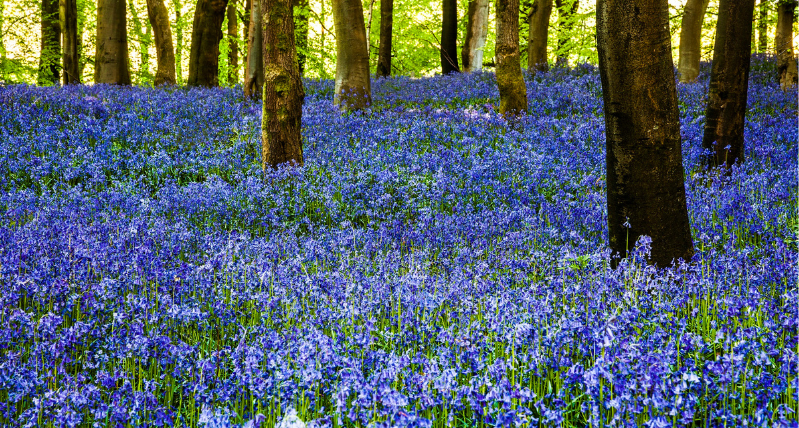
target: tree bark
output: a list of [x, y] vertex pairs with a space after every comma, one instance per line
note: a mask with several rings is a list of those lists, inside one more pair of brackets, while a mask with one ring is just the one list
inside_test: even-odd
[[747, 101], [748, 79], [750, 64], [751, 38], [754, 7], [754, 0], [720, 0], [713, 59], [709, 89], [708, 103], [706, 111], [704, 133], [702, 143], [703, 148], [712, 153], [705, 156], [705, 164], [711, 167], [722, 165], [730, 166], [737, 162], [744, 162], [744, 124]]
[[758, 52], [762, 53], [766, 53], [768, 48], [768, 4], [769, 0], [760, 0], [759, 3], [758, 32]]
[[304, 91], [298, 67], [294, 42], [294, 22], [292, 0], [262, 0], [263, 38], [263, 57], [264, 79], [262, 129], [262, 146], [263, 168], [274, 168], [287, 162], [303, 165], [303, 154], [301, 136], [302, 105], [304, 97]]
[[227, 80], [229, 85], [233, 86], [239, 82], [238, 77], [238, 24], [235, 1], [228, 4], [227, 11], [227, 33], [229, 50], [228, 51], [228, 73]]
[[685, 6], [682, 22], [680, 35], [679, 58], [678, 71], [679, 69], [680, 82], [686, 83], [695, 81], [698, 76], [701, 57], [701, 35], [704, 18], [709, 0], [688, 0]]
[[259, 0], [254, 0], [252, 5], [248, 35], [248, 57], [243, 91], [244, 90], [245, 97], [261, 97], [263, 88], [264, 77], [263, 64], [262, 22], [261, 5]]
[[365, 29], [363, 11], [361, 0], [334, 0], [332, 4], [336, 37], [337, 55], [334, 103], [340, 106], [341, 110], [356, 110], [361, 109], [371, 104], [371, 92], [368, 57], [366, 49]]
[[310, 8], [308, 0], [299, 0], [297, 7], [298, 15], [295, 19], [296, 31], [296, 43], [298, 62], [300, 75], [304, 75], [308, 56], [309, 24], [310, 16]]
[[381, 0], [380, 6], [381, 8], [380, 35], [380, 42], [378, 55], [377, 74], [378, 77], [387, 77], [391, 75], [391, 60], [392, 42], [393, 20], [393, 0]]
[[175, 50], [175, 70], [176, 84], [183, 84], [182, 63], [183, 36], [182, 15], [182, 4], [180, 0], [171, 0], [175, 9], [175, 43], [176, 41]]
[[[690, 260], [694, 252], [685, 196], [678, 103], [671, 52], [667, 0], [597, 0], [597, 45], [603, 97], [606, 134], [607, 202], [610, 249], [624, 259], [641, 235], [652, 237], [650, 262], [662, 267], [669, 266], [675, 258]], [[611, 262], [614, 267], [619, 263], [615, 257]]]
[[126, 7], [125, 0], [98, 0], [97, 16], [97, 43], [95, 63], [95, 83], [131, 85], [131, 79], [129, 67], [127, 35], [126, 26]]
[[489, 0], [470, 0], [468, 4], [467, 25], [467, 31], [461, 56], [462, 60], [462, 68], [464, 72], [472, 72], [482, 70], [483, 60], [483, 53], [488, 31], [488, 22]]
[[79, 66], [79, 47], [77, 4], [77, 0], [61, 0], [60, 4], [61, 14], [61, 21], [63, 24], [63, 73], [63, 84], [76, 84], [80, 83]]
[[520, 62], [519, 41], [519, 0], [498, 0], [496, 7], [496, 75], [500, 96], [500, 103], [499, 112], [506, 116], [520, 115], [527, 112], [527, 93]]
[[149, 46], [151, 41], [149, 32], [151, 27], [139, 19], [139, 15], [134, 3], [133, 0], [128, 0], [128, 5], [132, 19], [133, 29], [135, 35], [139, 46], [140, 66], [137, 80], [139, 84], [152, 81], [152, 77], [149, 71]]
[[778, 6], [778, 18], [775, 39], [775, 45], [777, 53], [777, 65], [779, 82], [782, 89], [786, 90], [797, 85], [797, 62], [793, 50], [793, 34], [794, 14], [797, 7], [797, 0], [782, 0]]
[[441, 45], [440, 54], [442, 70], [442, 74], [446, 75], [452, 72], [459, 72], [457, 52], [457, 0], [442, 0], [442, 22]]
[[568, 55], [570, 48], [569, 43], [572, 36], [572, 32], [575, 22], [574, 17], [579, 7], [579, 0], [556, 0], [556, 6], [558, 10], [558, 48], [556, 52], [556, 63], [560, 66], [568, 66]]
[[39, 66], [38, 73], [38, 83], [40, 86], [56, 84], [59, 82], [60, 73], [61, 45], [61, 26], [59, 16], [59, 0], [42, 0], [41, 9], [41, 45]]
[[147, 0], [147, 5], [148, 17], [152, 27], [155, 41], [157, 61], [157, 69], [154, 81], [154, 86], [167, 85], [174, 85], [176, 82], [175, 59], [172, 36], [170, 25], [168, 12], [164, 4], [163, 0]]
[[215, 87], [219, 85], [218, 72], [219, 43], [223, 36], [222, 27], [228, 0], [198, 0], [193, 21], [191, 46], [190, 51], [188, 86], [195, 86]]
[[529, 17], [528, 50], [528, 70], [533, 70], [544, 71], [548, 70], [547, 54], [548, 34], [549, 24], [552, 8], [552, 0], [534, 0]]

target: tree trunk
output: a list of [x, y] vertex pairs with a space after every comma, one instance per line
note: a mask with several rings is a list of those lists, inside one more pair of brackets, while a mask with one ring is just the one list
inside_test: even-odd
[[775, 39], [775, 45], [777, 53], [777, 65], [780, 87], [785, 90], [797, 85], [797, 62], [793, 50], [793, 34], [794, 14], [797, 7], [797, 0], [784, 0], [778, 4], [778, 18]]
[[468, 16], [466, 37], [462, 51], [462, 68], [464, 72], [472, 72], [482, 70], [483, 60], [483, 53], [488, 31], [488, 22], [489, 0], [470, 0], [468, 6]]
[[302, 105], [304, 97], [304, 91], [298, 67], [294, 42], [294, 26], [292, 0], [263, 0], [263, 58], [264, 80], [262, 127], [262, 153], [264, 170], [268, 166], [274, 168], [287, 162], [303, 165], [303, 154], [301, 136]]
[[132, 19], [133, 29], [139, 45], [140, 63], [140, 67], [138, 75], [138, 83], [141, 84], [144, 82], [151, 82], [152, 77], [149, 71], [149, 48], [150, 42], [149, 25], [143, 24], [139, 17], [139, 15], [134, 3], [133, 0], [128, 0], [128, 5]]
[[441, 44], [440, 53], [442, 70], [442, 74], [446, 75], [452, 72], [459, 72], [457, 56], [457, 0], [442, 0], [442, 23]]
[[762, 53], [766, 53], [768, 48], [768, 4], [769, 0], [760, 0], [759, 3], [758, 34], [758, 52]]
[[547, 52], [549, 21], [552, 9], [552, 0], [534, 0], [529, 16], [528, 51], [528, 70], [534, 70], [545, 71], [549, 68], [547, 60]]
[[606, 134], [607, 198], [609, 245], [613, 254], [612, 266], [618, 265], [617, 253], [625, 259], [641, 235], [647, 235], [652, 239], [650, 261], [660, 267], [669, 266], [675, 258], [690, 260], [694, 252], [686, 202], [677, 93], [672, 62], [667, 0], [599, 0], [597, 6], [597, 45], [603, 97]]
[[356, 110], [361, 109], [371, 104], [371, 92], [368, 57], [366, 49], [365, 30], [362, 4], [360, 0], [334, 0], [332, 4], [336, 37], [337, 55], [334, 103], [344, 110]]
[[560, 66], [568, 66], [568, 54], [570, 50], [570, 40], [572, 37], [572, 32], [575, 22], [574, 16], [579, 8], [579, 0], [556, 0], [556, 6], [558, 10], [558, 46], [556, 54], [556, 63]]
[[236, 11], [236, 2], [228, 3], [227, 12], [227, 33], [229, 50], [228, 51], [228, 72], [227, 81], [230, 86], [234, 86], [238, 81], [238, 23]]
[[381, 0], [380, 42], [379, 48], [377, 70], [377, 76], [382, 77], [387, 77], [391, 75], [391, 61], [392, 41], [393, 19], [393, 0]]
[[681, 82], [685, 83], [695, 81], [699, 73], [701, 54], [701, 36], [703, 21], [709, 1], [710, 0], [688, 0], [685, 6], [680, 33], [679, 62], [678, 69]]
[[97, 16], [97, 43], [95, 63], [95, 82], [100, 83], [126, 85], [131, 85], [131, 79], [129, 66], [126, 24], [126, 7], [125, 0], [98, 0]]
[[298, 14], [295, 19], [296, 31], [295, 35], [299, 69], [300, 75], [304, 75], [308, 56], [309, 27], [310, 13], [309, 0], [299, 0], [296, 10]]
[[520, 115], [527, 112], [527, 93], [520, 62], [519, 41], [519, 0], [498, 0], [496, 7], [496, 47], [495, 51], [496, 61], [496, 75], [500, 96], [500, 103], [499, 112], [506, 116]]
[[368, 11], [368, 18], [366, 19], [365, 30], [365, 34], [367, 54], [367, 59], [370, 60], [371, 56], [371, 47], [370, 40], [371, 42], [370, 36], [373, 14], [373, 8], [375, 0], [370, 0]]
[[63, 68], [63, 84], [80, 84], [78, 47], [79, 43], [78, 30], [77, 0], [61, 0], [61, 20], [63, 24]]
[[219, 85], [218, 72], [219, 43], [223, 35], [222, 27], [228, 0], [198, 0], [193, 21], [191, 45], [190, 50], [188, 85], [193, 86], [215, 87]]
[[5, 30], [4, 29], [5, 4], [5, 0], [0, 0], [0, 80], [6, 82], [6, 59], [7, 59], [5, 46], [4, 39]]
[[244, 84], [244, 93], [245, 97], [261, 97], [263, 88], [264, 77], [263, 64], [262, 24], [261, 5], [259, 0], [254, 0], [252, 5], [248, 35], [248, 58]]
[[712, 167], [722, 165], [730, 166], [737, 162], [744, 162], [744, 122], [747, 103], [748, 77], [750, 65], [751, 35], [754, 7], [754, 0], [720, 0], [707, 108], [705, 118], [705, 125], [702, 143], [703, 148], [713, 153], [705, 156], [705, 164]]
[[182, 4], [180, 0], [172, 0], [172, 3], [175, 9], [175, 69], [176, 84], [183, 84], [182, 63], [183, 35], [182, 14], [181, 10], [182, 8]]
[[61, 26], [59, 16], [59, 0], [42, 0], [41, 9], [41, 47], [38, 74], [38, 84], [41, 86], [55, 84], [59, 82], [60, 71], [61, 47]]
[[154, 81], [154, 86], [167, 85], [173, 85], [176, 83], [175, 68], [175, 59], [172, 36], [170, 25], [168, 12], [164, 4], [163, 0], [147, 0], [147, 8], [149, 20], [153, 29], [156, 50], [157, 62], [157, 69]]

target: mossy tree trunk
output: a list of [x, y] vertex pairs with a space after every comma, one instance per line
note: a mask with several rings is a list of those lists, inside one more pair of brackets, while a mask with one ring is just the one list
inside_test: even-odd
[[262, 13], [263, 63], [264, 75], [262, 129], [262, 148], [263, 168], [276, 168], [280, 165], [289, 162], [299, 165], [303, 165], [303, 154], [301, 136], [302, 105], [304, 97], [304, 91], [297, 61], [294, 35], [295, 25], [293, 14], [293, 0], [261, 0]]
[[684, 83], [695, 81], [698, 76], [701, 57], [701, 34], [704, 17], [708, 6], [709, 0], [688, 0], [685, 6], [681, 25], [678, 68], [680, 81]]
[[364, 108], [371, 104], [371, 87], [363, 10], [361, 0], [334, 0], [332, 4], [336, 37], [337, 54], [334, 104], [338, 105], [343, 110], [356, 110]]
[[262, 92], [264, 75], [263, 74], [263, 66], [262, 19], [261, 7], [260, 0], [255, 0], [252, 4], [248, 34], [248, 50], [246, 70], [243, 90], [245, 97], [260, 97]]
[[485, 46], [488, 30], [489, 0], [470, 0], [468, 4], [467, 23], [467, 30], [461, 57], [462, 57], [462, 68], [464, 72], [472, 72], [482, 70], [483, 60], [483, 50]]
[[442, 71], [444, 75], [454, 72], [459, 72], [457, 49], [457, 0], [442, 0], [442, 23], [441, 40], [440, 55]]
[[498, 0], [496, 8], [496, 75], [500, 96], [500, 103], [499, 112], [506, 116], [523, 114], [527, 112], [527, 93], [520, 62], [519, 41], [519, 0]]
[[599, 0], [597, 6], [597, 44], [605, 117], [609, 245], [614, 255], [612, 266], [619, 264], [615, 254], [625, 258], [640, 236], [646, 235], [652, 238], [650, 262], [662, 267], [669, 266], [675, 258], [690, 259], [694, 252], [686, 202], [677, 93], [672, 62], [667, 0]]
[[786, 90], [797, 85], [797, 63], [793, 48], [793, 27], [795, 20], [795, 13], [797, 6], [797, 0], [782, 0], [778, 6], [778, 16], [775, 40], [775, 46], [777, 53], [777, 59], [778, 77], [781, 89]]
[[126, 25], [127, 27], [125, 0], [99, 0], [97, 11], [97, 42], [95, 62], [95, 82], [100, 83], [126, 85], [131, 85], [131, 80], [129, 65], [129, 57]]
[[391, 75], [392, 36], [393, 28], [393, 0], [381, 0], [380, 7], [381, 7], [380, 24], [380, 42], [378, 54], [377, 72], [377, 76], [382, 77], [387, 77]]
[[553, 5], [551, 0], [534, 0], [529, 16], [528, 49], [528, 70], [534, 70], [543, 71], [548, 70], [547, 53], [549, 22]]
[[63, 27], [63, 84], [76, 84], [80, 83], [79, 65], [79, 46], [78, 17], [77, 0], [61, 0], [60, 4], [61, 20]]
[[183, 39], [182, 6], [181, 0], [172, 0], [172, 3], [175, 10], [175, 41], [176, 43], [174, 48], [175, 54], [175, 66], [176, 84], [183, 84], [182, 54], [183, 46]]
[[744, 161], [744, 125], [747, 102], [748, 78], [749, 73], [754, 5], [754, 0], [720, 0], [711, 73], [703, 139], [702, 144], [704, 150], [710, 153], [705, 156], [705, 164], [711, 167], [724, 165], [729, 167], [735, 163]]
[[41, 7], [41, 45], [38, 75], [38, 83], [40, 86], [56, 84], [59, 82], [61, 65], [61, 26], [59, 16], [59, 0], [42, 0]]
[[223, 36], [222, 25], [227, 7], [228, 0], [198, 0], [195, 12], [192, 29], [192, 38], [190, 50], [188, 85], [193, 86], [215, 87], [219, 85], [219, 68], [218, 64], [219, 50], [219, 44]]
[[176, 82], [175, 59], [172, 36], [170, 25], [168, 12], [164, 4], [163, 0], [147, 0], [147, 5], [148, 17], [152, 27], [155, 41], [157, 64], [157, 68], [153, 84], [156, 86], [167, 84], [173, 86]]

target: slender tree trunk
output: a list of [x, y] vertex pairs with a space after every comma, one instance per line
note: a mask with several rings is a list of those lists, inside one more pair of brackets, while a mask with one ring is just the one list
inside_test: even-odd
[[778, 75], [780, 86], [783, 90], [793, 87], [797, 85], [797, 61], [793, 51], [793, 34], [794, 14], [797, 7], [797, 0], [784, 0], [778, 4], [778, 19], [775, 40], [775, 45], [777, 53], [777, 61]]
[[367, 54], [367, 58], [370, 60], [371, 56], [371, 52], [370, 35], [372, 23], [373, 13], [373, 8], [375, 0], [370, 0], [366, 22], [365, 29], [365, 33]]
[[308, 57], [309, 26], [310, 14], [310, 6], [308, 0], [299, 0], [295, 11], [297, 16], [295, 16], [296, 33], [295, 34], [298, 62], [300, 74], [303, 75], [305, 70]]
[[132, 19], [133, 29], [139, 44], [140, 63], [140, 67], [138, 75], [138, 84], [151, 81], [152, 77], [149, 71], [149, 48], [150, 42], [149, 25], [146, 23], [142, 23], [134, 3], [133, 0], [128, 0], [128, 5]]
[[702, 145], [705, 150], [713, 153], [705, 156], [705, 163], [709, 166], [725, 165], [729, 167], [735, 163], [744, 161], [744, 124], [747, 101], [748, 79], [750, 63], [752, 19], [754, 10], [754, 0], [720, 0], [708, 100]]
[[766, 53], [768, 49], [768, 4], [769, 0], [760, 0], [759, 3], [758, 35], [758, 52], [762, 53]]
[[298, 67], [294, 42], [294, 26], [292, 0], [262, 0], [263, 26], [263, 59], [264, 77], [262, 131], [262, 146], [263, 168], [276, 167], [287, 162], [293, 162], [300, 166], [304, 163], [301, 136], [301, 124], [304, 90]]
[[175, 10], [175, 71], [176, 83], [180, 85], [183, 83], [182, 63], [183, 37], [182, 8], [182, 4], [180, 0], [171, 0]]
[[76, 40], [78, 52], [78, 71], [77, 75], [79, 80], [83, 81], [83, 72], [89, 59], [84, 50], [84, 44], [82, 40], [83, 36], [83, 31], [86, 26], [87, 17], [85, 11], [85, 2], [77, 2], [77, 40]]
[[[694, 252], [686, 202], [677, 93], [672, 62], [667, 0], [599, 0], [597, 6], [597, 45], [603, 96], [606, 135], [607, 203], [610, 249], [624, 259], [641, 235], [652, 237], [650, 262], [660, 267], [669, 266], [675, 258], [690, 260]], [[614, 258], [611, 263], [616, 267], [618, 260]]]
[[575, 22], [574, 16], [579, 8], [579, 0], [556, 0], [556, 5], [559, 14], [558, 21], [558, 45], [556, 63], [560, 66], [568, 66], [568, 54], [570, 50], [570, 40], [572, 37], [572, 32]]
[[130, 85], [131, 81], [129, 66], [126, 24], [126, 9], [125, 0], [98, 0], [97, 16], [97, 43], [95, 63], [95, 83]]
[[170, 25], [168, 12], [164, 4], [163, 0], [147, 0], [147, 5], [148, 17], [152, 27], [155, 41], [157, 61], [157, 69], [153, 85], [158, 86], [166, 84], [171, 85], [176, 84], [175, 67], [175, 59], [172, 36]]
[[552, 8], [552, 0], [534, 0], [529, 16], [528, 51], [528, 70], [533, 70], [544, 71], [548, 70], [547, 54], [548, 34], [549, 24]]
[[468, 16], [466, 37], [462, 51], [462, 68], [464, 72], [473, 72], [482, 70], [483, 60], [483, 51], [485, 46], [488, 30], [489, 0], [470, 0], [468, 6]]
[[218, 72], [219, 43], [223, 37], [222, 26], [225, 16], [228, 0], [198, 0], [195, 12], [192, 29], [192, 40], [190, 50], [188, 85], [193, 86], [215, 87], [219, 85]]
[[440, 52], [442, 69], [442, 74], [446, 75], [452, 72], [459, 72], [457, 53], [457, 0], [442, 0], [442, 10], [443, 14], [442, 21], [441, 46]]
[[263, 64], [262, 24], [262, 20], [260, 0], [255, 0], [252, 4], [249, 29], [248, 50], [248, 59], [243, 90], [245, 97], [261, 97], [263, 88], [264, 77]]
[[4, 26], [5, 0], [0, 0], [0, 80], [4, 82], [6, 81], [6, 50], [4, 40]]
[[61, 47], [61, 26], [59, 16], [59, 0], [42, 0], [41, 9], [41, 46], [38, 76], [38, 84], [41, 86], [55, 84], [59, 82], [60, 71]]
[[366, 50], [365, 27], [361, 0], [334, 0], [332, 4], [336, 36], [337, 55], [334, 103], [344, 110], [356, 110], [361, 109], [371, 104], [371, 92], [368, 57]]
[[377, 70], [377, 76], [382, 77], [387, 77], [391, 75], [391, 60], [392, 42], [393, 20], [393, 0], [381, 0], [380, 42], [379, 48]]
[[679, 64], [678, 68], [681, 83], [692, 82], [698, 77], [701, 57], [701, 35], [704, 18], [709, 0], [688, 0], [685, 6], [682, 22], [680, 35], [679, 58]]
[[232, 86], [239, 82], [238, 77], [238, 23], [236, 11], [236, 4], [235, 1], [228, 4], [227, 11], [227, 33], [229, 50], [228, 51], [228, 73], [227, 80], [229, 85]]
[[500, 105], [499, 112], [506, 116], [525, 114], [527, 110], [527, 93], [520, 62], [519, 41], [519, 0], [498, 0], [496, 7], [496, 75], [500, 96]]
[[77, 4], [77, 0], [61, 0], [61, 20], [63, 23], [63, 48], [63, 67], [64, 65], [63, 80], [64, 85], [80, 83], [78, 47], [79, 47]]

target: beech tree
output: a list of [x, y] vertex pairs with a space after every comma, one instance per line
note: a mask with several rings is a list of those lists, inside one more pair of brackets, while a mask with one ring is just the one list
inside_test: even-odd
[[488, 32], [488, 22], [489, 0], [470, 0], [468, 4], [467, 23], [467, 30], [461, 57], [462, 57], [462, 68], [464, 72], [481, 71], [483, 63], [483, 52]]
[[218, 72], [219, 43], [223, 36], [222, 25], [225, 16], [228, 0], [198, 0], [193, 21], [190, 51], [188, 85], [195, 86], [215, 87], [219, 85]]
[[[664, 268], [679, 258], [689, 260], [694, 252], [686, 202], [677, 93], [672, 62], [667, 0], [597, 0], [597, 45], [605, 118], [607, 177], [607, 205], [610, 249], [624, 259], [640, 236], [647, 235], [652, 238], [650, 262]], [[611, 263], [616, 267], [618, 260], [614, 258]]]
[[536, 70], [543, 71], [548, 70], [549, 66], [547, 60], [547, 51], [549, 22], [552, 9], [552, 0], [534, 0], [529, 14], [528, 49], [528, 70]]
[[380, 35], [377, 69], [377, 76], [382, 77], [387, 77], [391, 75], [391, 60], [392, 42], [393, 20], [393, 0], [381, 0], [380, 6], [381, 8]]
[[720, 0], [711, 73], [703, 139], [702, 144], [704, 150], [711, 153], [705, 156], [705, 162], [709, 167], [724, 165], [729, 167], [735, 163], [744, 161], [744, 123], [747, 101], [748, 79], [750, 64], [751, 40], [754, 5], [754, 0]]
[[336, 37], [337, 55], [334, 103], [344, 110], [356, 110], [361, 109], [371, 104], [371, 87], [363, 11], [361, 0], [333, 0], [332, 5]]
[[442, 20], [441, 43], [440, 53], [442, 70], [442, 74], [446, 75], [452, 72], [459, 72], [457, 53], [457, 0], [442, 0]]
[[128, 54], [126, 8], [125, 0], [98, 0], [97, 17], [97, 42], [95, 64], [95, 83], [131, 85]]
[[568, 61], [569, 42], [572, 36], [572, 32], [575, 22], [574, 16], [579, 8], [579, 0], [556, 0], [556, 6], [558, 10], [558, 44], [556, 61], [559, 66], [567, 65]]
[[61, 0], [60, 19], [63, 24], [63, 84], [75, 84], [80, 83], [79, 48], [78, 21], [77, 0]]
[[252, 1], [249, 25], [248, 36], [248, 50], [246, 70], [243, 89], [245, 97], [255, 96], [260, 98], [264, 80], [263, 65], [262, 20], [260, 0]]
[[59, 16], [59, 0], [42, 0], [41, 7], [41, 44], [38, 74], [38, 83], [40, 86], [58, 83], [60, 75], [61, 43], [61, 30]]
[[797, 65], [796, 58], [793, 51], [793, 25], [795, 21], [795, 13], [797, 6], [797, 0], [783, 0], [778, 4], [777, 25], [775, 39], [775, 47], [777, 54], [777, 60], [778, 76], [780, 87], [784, 90], [797, 85]]
[[680, 35], [679, 58], [679, 63], [678, 68], [680, 80], [683, 83], [695, 81], [699, 73], [701, 54], [701, 36], [703, 20], [708, 6], [709, 0], [688, 0], [685, 6], [683, 15]]
[[176, 82], [175, 59], [173, 43], [168, 12], [164, 4], [163, 0], [147, 0], [147, 8], [149, 21], [153, 29], [153, 33], [155, 41], [157, 64], [157, 68], [153, 84], [157, 86], [165, 84], [174, 85]]
[[496, 75], [500, 96], [500, 103], [499, 112], [506, 116], [517, 115], [527, 112], [527, 92], [521, 69], [519, 45], [519, 0], [498, 0], [496, 7]]

